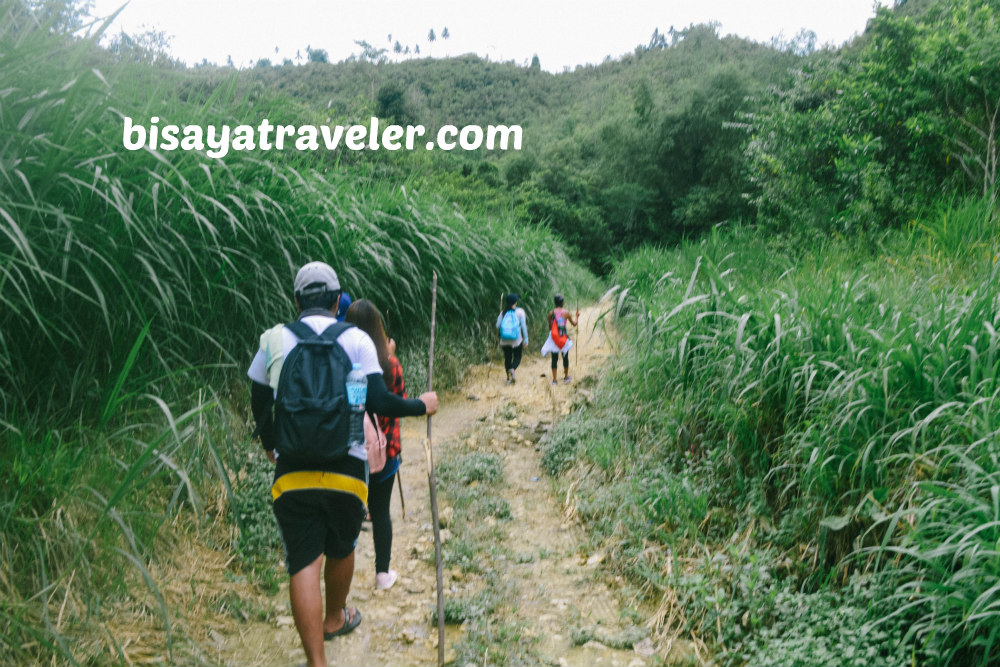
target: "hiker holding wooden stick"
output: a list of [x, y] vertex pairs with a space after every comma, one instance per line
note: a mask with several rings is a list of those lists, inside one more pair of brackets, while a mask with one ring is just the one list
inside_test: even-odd
[[[354, 571], [355, 548], [368, 499], [367, 458], [362, 428], [365, 409], [395, 417], [435, 414], [439, 401], [435, 392], [427, 391], [417, 399], [403, 399], [387, 390], [374, 344], [369, 336], [351, 324], [336, 322], [335, 313], [341, 290], [335, 271], [323, 262], [311, 262], [300, 269], [294, 281], [294, 299], [300, 315], [296, 321], [270, 329], [260, 336], [260, 347], [249, 369], [252, 409], [257, 425], [252, 437], [259, 437], [269, 460], [274, 463], [273, 508], [284, 546], [292, 613], [310, 667], [326, 667], [324, 640], [351, 633], [361, 622], [361, 612], [346, 606]], [[367, 384], [347, 379], [358, 376]], [[326, 581], [325, 599], [320, 579]]]

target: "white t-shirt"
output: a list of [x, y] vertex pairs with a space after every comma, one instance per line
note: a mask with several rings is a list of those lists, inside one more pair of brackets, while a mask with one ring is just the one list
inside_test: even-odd
[[[282, 324], [265, 331], [260, 338], [260, 347], [253, 360], [247, 374], [255, 382], [271, 386], [276, 395], [279, 376], [283, 361], [299, 341], [292, 332]], [[337, 342], [345, 351], [352, 364], [359, 363], [365, 375], [382, 373], [374, 343], [368, 335], [356, 326], [346, 330], [337, 338]], [[301, 319], [319, 335], [338, 320], [332, 315], [308, 315]], [[353, 447], [348, 454], [363, 460], [368, 460], [363, 441], [359, 447]]]

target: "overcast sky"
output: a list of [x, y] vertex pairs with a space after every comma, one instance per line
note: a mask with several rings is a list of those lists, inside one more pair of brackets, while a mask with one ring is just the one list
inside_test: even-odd
[[[239, 67], [264, 57], [276, 62], [306, 54], [306, 47], [325, 49], [333, 63], [360, 51], [354, 41], [365, 40], [378, 48], [392, 48], [388, 36], [406, 46], [420, 45], [421, 55], [439, 57], [472, 52], [496, 60], [526, 63], [537, 53], [543, 68], [554, 73], [586, 63], [599, 63], [609, 56], [616, 58], [648, 42], [653, 30], [681, 29], [693, 23], [719, 22], [721, 35], [734, 34], [765, 43], [782, 34], [787, 40], [804, 28], [817, 34], [817, 45], [840, 45], [863, 30], [868, 19], [874, 15], [876, 0], [578, 0], [574, 2], [551, 2], [543, 0], [357, 0], [350, 2], [326, 0], [130, 0], [112, 29], [135, 33], [151, 29], [165, 32], [171, 39], [171, 54], [190, 64], [206, 59], [223, 65], [230, 55]], [[107, 17], [123, 4], [123, 0], [95, 0], [94, 15]], [[428, 34], [432, 28], [439, 39], [430, 44]], [[451, 38], [444, 40], [439, 37], [446, 26]]]

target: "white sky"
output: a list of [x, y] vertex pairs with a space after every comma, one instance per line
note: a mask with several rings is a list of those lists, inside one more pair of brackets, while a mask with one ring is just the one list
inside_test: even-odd
[[[388, 35], [405, 46], [419, 44], [422, 56], [453, 56], [472, 52], [495, 60], [527, 63], [537, 53], [543, 69], [554, 72], [588, 63], [600, 63], [607, 55], [616, 58], [648, 42], [655, 27], [662, 31], [712, 21], [721, 23], [720, 35], [734, 34], [765, 43], [780, 33], [788, 40], [804, 28], [817, 34], [817, 45], [839, 45], [863, 31], [866, 21], [874, 15], [875, 2], [889, 5], [889, 0], [582, 0], [572, 2], [537, 0], [284, 0], [131, 0], [111, 29], [135, 33], [155, 28], [171, 37], [171, 54], [192, 65], [204, 58], [223, 65], [229, 55], [239, 67], [266, 56], [276, 63], [295, 56], [299, 49], [304, 59], [307, 45], [326, 50], [333, 63], [360, 51], [354, 40], [365, 40], [379, 48], [389, 48]], [[95, 0], [94, 16], [109, 16], [125, 0]], [[426, 37], [432, 27], [439, 38], [431, 45]], [[451, 39], [442, 40], [439, 33], [447, 26]]]

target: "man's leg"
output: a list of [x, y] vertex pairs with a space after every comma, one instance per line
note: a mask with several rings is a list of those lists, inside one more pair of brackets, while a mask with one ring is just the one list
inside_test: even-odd
[[321, 629], [325, 632], [332, 632], [341, 628], [347, 621], [344, 610], [351, 585], [354, 571], [355, 555], [353, 550], [348, 556], [342, 559], [327, 558], [325, 570], [326, 598], [326, 617]]
[[325, 658], [323, 633], [322, 598], [320, 587], [320, 573], [323, 556], [321, 555], [311, 563], [290, 577], [289, 591], [294, 621], [302, 642], [306, 654], [309, 667], [326, 667], [327, 663]]

